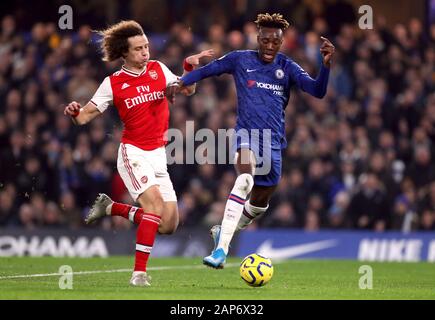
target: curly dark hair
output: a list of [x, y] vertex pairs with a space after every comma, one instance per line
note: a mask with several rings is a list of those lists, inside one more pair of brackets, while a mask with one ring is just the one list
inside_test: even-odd
[[284, 19], [282, 15], [278, 13], [271, 14], [267, 13], [263, 14], [259, 14], [257, 15], [257, 19], [255, 22], [258, 28], [262, 27], [277, 28], [283, 30], [287, 29], [290, 25], [288, 21]]
[[101, 44], [101, 49], [103, 53], [103, 61], [113, 61], [119, 58], [123, 57], [128, 50], [129, 45], [128, 40], [129, 37], [133, 37], [139, 35], [144, 35], [144, 32], [140, 24], [132, 20], [118, 22], [117, 23], [104, 30], [97, 31], [103, 38]]

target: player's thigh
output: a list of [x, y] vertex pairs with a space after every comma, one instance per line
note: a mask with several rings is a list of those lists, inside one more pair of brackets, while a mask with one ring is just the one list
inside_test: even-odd
[[143, 150], [128, 144], [122, 144], [121, 142], [118, 152], [117, 169], [126, 187], [134, 201], [138, 201], [139, 196], [151, 187], [159, 185], [155, 177], [154, 169], [148, 158], [143, 155], [147, 155]]
[[248, 147], [240, 147], [236, 152], [234, 158], [234, 162], [235, 168], [237, 172], [239, 175], [245, 173], [254, 174], [255, 169], [256, 165], [256, 157], [253, 151]]
[[273, 193], [276, 189], [281, 177], [282, 169], [282, 159], [281, 150], [272, 150], [270, 156], [270, 166], [269, 170], [266, 170], [264, 174], [257, 174], [260, 170], [256, 170], [256, 174], [254, 180], [254, 186], [251, 192], [250, 203], [255, 206], [260, 207], [266, 207], [268, 204]]
[[164, 203], [164, 208], [162, 218], [161, 231], [159, 228], [159, 232], [167, 234], [173, 233], [176, 229], [178, 225], [179, 220], [177, 202], [177, 197], [171, 180], [169, 175], [167, 171], [165, 172], [159, 171], [161, 172], [157, 172], [156, 180], [158, 183], [160, 192], [161, 192]]
[[169, 174], [167, 170], [166, 155], [165, 148], [162, 147], [155, 150], [151, 153], [151, 163], [152, 163], [157, 183], [164, 202], [164, 207], [162, 215], [162, 221], [159, 230], [160, 233], [168, 234], [173, 233], [176, 229], [178, 225], [179, 218], [178, 214], [177, 201], [177, 197], [171, 180]]

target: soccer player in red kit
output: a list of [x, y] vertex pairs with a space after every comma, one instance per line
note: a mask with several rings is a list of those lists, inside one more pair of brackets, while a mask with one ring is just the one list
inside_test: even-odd
[[[90, 101], [82, 108], [78, 102], [72, 102], [65, 107], [64, 114], [70, 116], [76, 125], [83, 125], [100, 115], [113, 103], [123, 123], [124, 128], [118, 154], [117, 169], [132, 198], [140, 204], [140, 208], [112, 201], [106, 194], [99, 194], [86, 219], [87, 224], [107, 215], [123, 216], [138, 225], [136, 242], [135, 265], [130, 284], [137, 286], [150, 286], [150, 278], [146, 271], [147, 262], [154, 243], [156, 233], [169, 234], [176, 230], [178, 222], [177, 198], [167, 170], [165, 147], [166, 141], [164, 136], [168, 128], [169, 118], [168, 100], [165, 95], [167, 86], [179, 79], [163, 63], [150, 59], [148, 40], [141, 26], [136, 21], [122, 21], [100, 32], [103, 37], [101, 46], [104, 54], [103, 61], [114, 61], [120, 58], [124, 59], [124, 64], [120, 70], [105, 78]], [[199, 58], [214, 55], [211, 49], [184, 59], [185, 74], [199, 64]], [[194, 93], [196, 87], [190, 86], [183, 93], [188, 96]]]

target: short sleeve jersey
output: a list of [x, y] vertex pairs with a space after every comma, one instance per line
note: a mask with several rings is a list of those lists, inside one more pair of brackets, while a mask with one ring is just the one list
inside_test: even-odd
[[168, 84], [172, 83], [178, 79], [164, 64], [158, 61], [150, 60], [143, 71], [139, 73], [132, 72], [124, 67], [120, 70], [105, 78], [90, 101], [97, 107], [100, 112], [104, 112], [112, 102], [117, 110], [124, 127], [121, 142], [127, 144], [131, 144], [144, 150], [153, 150], [165, 145], [167, 141], [165, 134], [168, 128], [169, 120], [169, 111], [168, 102], [165, 96], [165, 90]]

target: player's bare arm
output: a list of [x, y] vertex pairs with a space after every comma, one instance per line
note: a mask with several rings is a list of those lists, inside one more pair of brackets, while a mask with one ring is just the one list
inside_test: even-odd
[[93, 103], [89, 102], [82, 108], [79, 102], [73, 101], [66, 106], [64, 110], [64, 114], [70, 116], [74, 124], [78, 125], [82, 125], [86, 124], [102, 113], [96, 108], [96, 107]]

